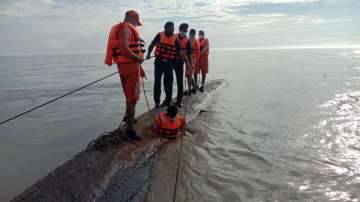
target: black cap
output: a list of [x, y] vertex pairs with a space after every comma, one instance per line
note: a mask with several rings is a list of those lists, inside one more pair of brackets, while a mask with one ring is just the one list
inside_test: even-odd
[[189, 35], [190, 34], [191, 35], [195, 35], [196, 34], [196, 30], [194, 29], [190, 29]]
[[199, 35], [205, 35], [203, 30], [200, 30], [199, 33]]

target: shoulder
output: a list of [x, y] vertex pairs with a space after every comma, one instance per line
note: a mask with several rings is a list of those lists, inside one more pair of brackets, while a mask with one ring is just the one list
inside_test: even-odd
[[181, 117], [181, 125], [184, 127], [186, 124], [186, 119], [183, 117]]
[[131, 28], [125, 23], [120, 23], [116, 25], [114, 26], [116, 26], [118, 31], [121, 32], [125, 33], [123, 32], [129, 32], [127, 33], [131, 32]]
[[178, 118], [183, 122], [185, 122], [185, 118], [181, 115], [178, 115]]
[[162, 32], [160, 32], [156, 34], [152, 42], [154, 44], [158, 43], [160, 40], [160, 33]]
[[159, 118], [163, 117], [167, 117], [166, 112], [161, 112], [158, 116]]
[[159, 114], [158, 116], [155, 117], [154, 122], [158, 124], [159, 123], [161, 122], [161, 118]]
[[155, 117], [155, 122], [156, 124], [160, 124], [161, 122], [162, 117], [161, 119], [162, 115], [163, 114], [160, 114]]
[[175, 34], [174, 33], [171, 37], [172, 39], [176, 41], [177, 40], [179, 40], [177, 35]]

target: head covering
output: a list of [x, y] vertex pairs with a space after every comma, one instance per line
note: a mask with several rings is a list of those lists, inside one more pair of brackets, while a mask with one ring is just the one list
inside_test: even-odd
[[175, 105], [171, 104], [170, 104], [167, 109], [167, 114], [168, 114], [170, 118], [175, 118], [176, 114], [177, 116], [178, 111], [177, 107]]
[[164, 26], [164, 28], [174, 27], [174, 23], [170, 21], [168, 22], [166, 22]]
[[179, 29], [183, 30], [187, 32], [189, 25], [186, 23], [182, 23], [181, 25], [180, 23]]
[[140, 20], [138, 12], [137, 12], [133, 10], [128, 10], [125, 15], [129, 17], [132, 17], [137, 20], [138, 25], [143, 25], [143, 24]]

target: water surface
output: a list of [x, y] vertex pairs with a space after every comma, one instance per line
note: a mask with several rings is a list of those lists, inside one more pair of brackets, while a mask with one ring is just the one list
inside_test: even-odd
[[[188, 134], [185, 140], [178, 188], [178, 201], [357, 201], [360, 178], [359, 115], [360, 51], [352, 49], [310, 49], [308, 50], [264, 50], [216, 51], [211, 54], [209, 79], [226, 78], [227, 86], [195, 121], [190, 124]], [[116, 128], [124, 112], [124, 100], [117, 75], [105, 81], [7, 124], [0, 128], [0, 201], [6, 201], [20, 192], [84, 148], [89, 141], [101, 133]], [[113, 72], [115, 68], [108, 68], [102, 65], [103, 54], [69, 54], [67, 55], [0, 57], [0, 65], [2, 72], [0, 76], [0, 120], [5, 119], [28, 108], [42, 103], [69, 90]], [[161, 163], [167, 160], [169, 169], [164, 166], [151, 180], [155, 183], [173, 180], [177, 155], [176, 142], [164, 149]], [[149, 198], [155, 201], [169, 201], [173, 190], [171, 185], [160, 194], [153, 188]], [[153, 76], [152, 61], [144, 64], [149, 80], [144, 82], [152, 105], [151, 95]], [[137, 107], [137, 115], [147, 110], [143, 97]]]

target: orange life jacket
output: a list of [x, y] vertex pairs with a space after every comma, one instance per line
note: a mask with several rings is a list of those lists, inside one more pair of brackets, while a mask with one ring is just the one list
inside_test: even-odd
[[113, 26], [109, 35], [108, 41], [107, 48], [105, 63], [108, 64], [112, 64], [112, 60], [116, 63], [130, 63], [137, 62], [133, 59], [125, 56], [121, 54], [121, 51], [119, 47], [119, 43], [118, 34], [121, 29], [127, 28], [130, 30], [130, 34], [128, 40], [129, 49], [134, 53], [142, 57], [145, 50], [143, 49], [144, 45], [144, 41], [140, 39], [139, 34], [134, 26], [129, 23], [125, 22], [123, 22]]
[[166, 35], [164, 31], [159, 33], [160, 35], [160, 40], [158, 44], [156, 44], [155, 55], [156, 57], [166, 61], [173, 61], [175, 58], [177, 54], [175, 43], [176, 43], [177, 38], [175, 34], [169, 37], [167, 36]]
[[196, 58], [200, 56], [200, 47], [199, 43], [197, 39], [193, 39], [192, 41], [191, 39], [191, 44], [193, 58], [194, 57]]
[[177, 35], [178, 40], [180, 44], [180, 48], [183, 50], [187, 49], [186, 48], [186, 46], [189, 40], [187, 36], [181, 38], [179, 34], [180, 33], [175, 34]]
[[[186, 47], [189, 40], [187, 36], [181, 38], [179, 35], [179, 33], [176, 34], [176, 35], [180, 45], [181, 50], [185, 51], [186, 54]], [[180, 55], [178, 54], [176, 57], [176, 59], [180, 59]]]
[[166, 112], [162, 112], [156, 117], [155, 122], [155, 130], [161, 135], [167, 138], [176, 138], [177, 136], [182, 130], [184, 126], [185, 122], [184, 118], [178, 114], [176, 116], [173, 121], [171, 121]]
[[209, 53], [209, 42], [207, 38], [205, 38], [197, 40], [199, 41], [200, 49], [201, 52], [205, 47], [206, 46], [208, 46], [208, 49], [205, 53], [205, 55], [208, 55]]
[[191, 43], [191, 52], [192, 50], [191, 57], [191, 63], [193, 67], [195, 67], [199, 59], [200, 55], [200, 49], [198, 41], [195, 39], [191, 40], [189, 39]]

